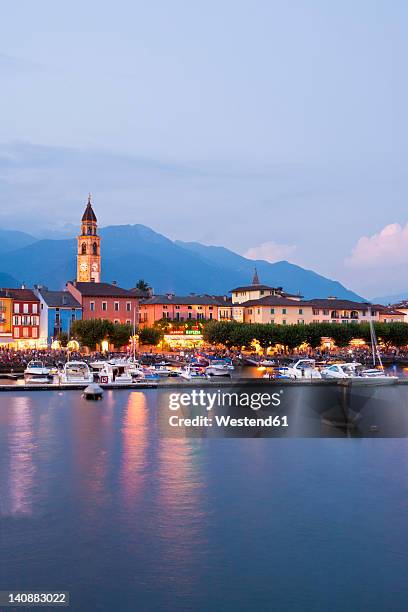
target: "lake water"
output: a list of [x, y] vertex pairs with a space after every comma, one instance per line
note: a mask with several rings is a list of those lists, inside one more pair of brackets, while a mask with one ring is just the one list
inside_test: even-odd
[[79, 391], [12, 392], [0, 394], [0, 590], [70, 590], [72, 611], [116, 611], [229, 610], [326, 611], [406, 611], [408, 607], [408, 440], [343, 438], [319, 439], [165, 439], [158, 437], [156, 419], [159, 391], [107, 391], [101, 403], [86, 402]]

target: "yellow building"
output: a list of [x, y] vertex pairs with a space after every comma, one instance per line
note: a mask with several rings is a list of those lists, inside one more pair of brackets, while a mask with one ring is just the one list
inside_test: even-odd
[[12, 336], [12, 298], [8, 294], [7, 290], [0, 290], [0, 344], [8, 344], [13, 341]]

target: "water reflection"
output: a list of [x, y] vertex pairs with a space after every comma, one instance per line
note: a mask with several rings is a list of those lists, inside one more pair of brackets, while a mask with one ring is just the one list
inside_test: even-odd
[[149, 429], [147, 400], [146, 395], [142, 392], [134, 392], [129, 395], [124, 411], [122, 431], [122, 445], [120, 479], [121, 489], [121, 494], [124, 506], [129, 510], [133, 509], [147, 477], [148, 458], [147, 454], [148, 450], [148, 435]]
[[1, 476], [0, 481], [0, 510], [2, 515], [25, 514], [31, 514], [33, 510], [33, 490], [35, 486], [36, 468], [34, 457], [37, 447], [35, 443], [34, 428], [34, 418], [31, 397], [27, 396], [22, 396], [15, 398], [6, 414], [1, 421], [1, 427], [5, 429], [6, 436], [2, 444], [0, 471]]

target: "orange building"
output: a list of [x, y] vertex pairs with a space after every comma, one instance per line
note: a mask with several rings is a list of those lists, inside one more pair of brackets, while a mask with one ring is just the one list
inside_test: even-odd
[[0, 290], [0, 345], [7, 345], [13, 342], [12, 330], [12, 299], [7, 289], [3, 290]]
[[215, 296], [203, 295], [176, 296], [175, 294], [169, 293], [165, 295], [156, 295], [141, 301], [139, 315], [139, 322], [141, 326], [150, 326], [157, 321], [163, 319], [167, 319], [182, 322], [192, 320], [219, 320], [219, 309], [228, 304], [227, 298]]

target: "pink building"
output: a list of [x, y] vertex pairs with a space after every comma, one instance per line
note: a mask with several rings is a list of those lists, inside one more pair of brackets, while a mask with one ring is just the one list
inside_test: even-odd
[[135, 316], [136, 326], [138, 322], [139, 298], [136, 294], [112, 284], [107, 283], [85, 282], [67, 282], [67, 289], [81, 305], [83, 309], [83, 313], [82, 318], [86, 320], [93, 319], [106, 319], [116, 323], [123, 323], [132, 324]]

